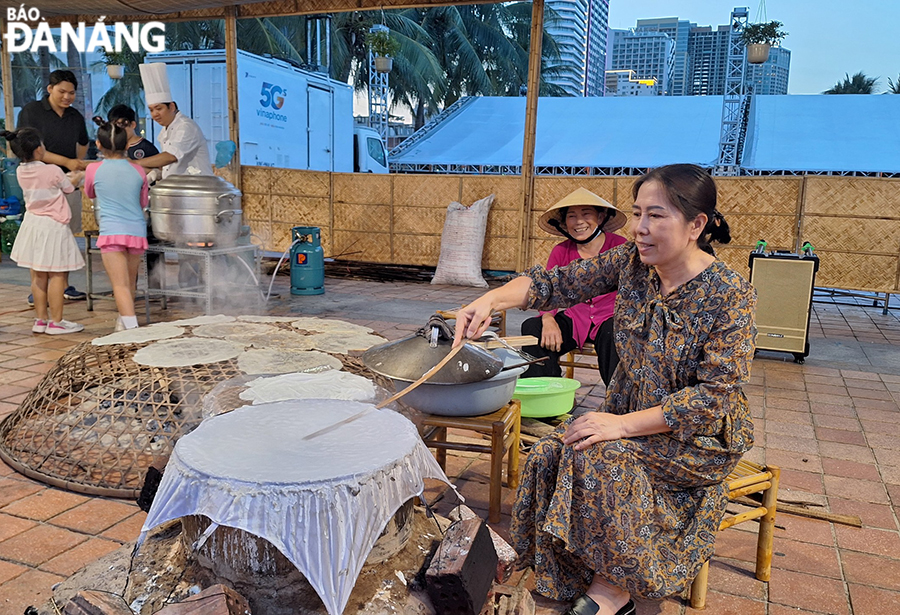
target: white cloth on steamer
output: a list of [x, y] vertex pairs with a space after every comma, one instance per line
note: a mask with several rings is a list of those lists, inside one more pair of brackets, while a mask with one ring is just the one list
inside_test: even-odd
[[[240, 529], [270, 541], [306, 577], [332, 615], [342, 614], [367, 556], [387, 523], [403, 503], [423, 493], [425, 477], [440, 480], [452, 486], [408, 419], [388, 409], [379, 410], [369, 403], [322, 399], [289, 401], [245, 407], [205, 420], [198, 428], [177, 442], [138, 541], [139, 547], [149, 531], [162, 523], [188, 515], [204, 515], [217, 524]], [[362, 416], [307, 441], [302, 438], [362, 412]]]

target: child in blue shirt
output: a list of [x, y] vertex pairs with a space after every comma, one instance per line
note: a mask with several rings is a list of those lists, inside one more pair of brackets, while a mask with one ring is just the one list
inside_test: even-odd
[[116, 331], [138, 327], [134, 304], [137, 276], [142, 256], [148, 246], [145, 220], [143, 210], [149, 203], [149, 187], [146, 175], [143, 169], [126, 158], [128, 134], [124, 127], [109, 123], [101, 123], [97, 132], [97, 145], [105, 158], [102, 162], [89, 164], [85, 176], [85, 192], [90, 198], [95, 199], [95, 210], [99, 223], [99, 236], [97, 242], [104, 266], [111, 281], [119, 315], [116, 326]]

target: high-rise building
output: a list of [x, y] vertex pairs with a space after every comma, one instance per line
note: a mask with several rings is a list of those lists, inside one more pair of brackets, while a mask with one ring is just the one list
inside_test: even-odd
[[548, 80], [561, 87], [569, 94], [575, 96], [602, 96], [604, 84], [604, 70], [606, 62], [609, 0], [549, 0], [546, 5], [556, 13], [557, 18], [546, 22], [546, 28], [549, 34], [554, 37], [559, 47], [561, 63], [576, 69], [563, 71], [558, 76], [552, 77]]
[[767, 62], [760, 64], [747, 64], [746, 84], [753, 84], [754, 93], [763, 95], [782, 94], [787, 94], [788, 86], [791, 51], [782, 47], [771, 47]]
[[671, 18], [649, 19], [642, 19], [637, 21], [636, 30], [653, 31], [664, 33], [674, 41], [674, 51], [671, 81], [667, 94], [677, 96], [689, 94], [688, 70], [689, 62], [688, 46], [690, 29], [697, 24], [673, 17]]
[[688, 43], [689, 65], [688, 69], [689, 87], [689, 95], [723, 95], [725, 90], [725, 81], [727, 65], [728, 44], [730, 33], [730, 26], [720, 26], [716, 29], [707, 26], [691, 28]]
[[[695, 23], [675, 17], [638, 20], [635, 28], [630, 30], [611, 30], [607, 68], [613, 70], [634, 70], [638, 78], [656, 78], [658, 85], [659, 93], [669, 95], [720, 95], [724, 94], [730, 26], [698, 27]], [[787, 94], [790, 63], [790, 51], [782, 47], [773, 47], [768, 61], [761, 65], [747, 65], [746, 83], [753, 84], [755, 94]], [[659, 46], [658, 38], [647, 37], [651, 35], [668, 37], [673, 47], [664, 69], [659, 63], [659, 50], [651, 52], [652, 47]]]
[[589, 0], [588, 27], [588, 39], [585, 70], [585, 85], [584, 90], [585, 96], [600, 96], [604, 95], [608, 31], [609, 0]]
[[674, 59], [675, 43], [667, 34], [658, 31], [634, 29], [630, 30], [610, 30], [609, 60], [606, 65], [610, 71], [630, 70], [634, 72], [637, 79], [654, 79], [656, 83], [656, 94], [661, 95], [667, 94], [671, 81]]

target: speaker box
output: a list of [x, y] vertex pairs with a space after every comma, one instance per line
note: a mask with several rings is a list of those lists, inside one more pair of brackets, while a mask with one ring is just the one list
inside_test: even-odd
[[799, 364], [809, 353], [808, 335], [811, 306], [819, 260], [815, 255], [784, 253], [754, 253], [750, 255], [750, 281], [757, 291], [758, 298], [756, 314], [757, 335], [756, 340], [757, 349], [792, 353]]

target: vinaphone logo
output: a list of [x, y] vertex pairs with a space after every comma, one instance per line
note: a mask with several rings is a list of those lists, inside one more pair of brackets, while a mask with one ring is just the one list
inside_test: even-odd
[[[165, 50], [165, 25], [160, 22], [149, 22], [142, 24], [117, 22], [113, 24], [105, 23], [105, 16], [101, 16], [93, 25], [93, 31], [88, 39], [85, 21], [74, 25], [68, 22], [59, 23], [58, 47], [50, 26], [35, 7], [26, 8], [24, 4], [18, 8], [10, 7], [6, 9], [6, 30], [2, 33], [5, 51], [13, 53], [26, 51], [37, 52], [43, 49], [52, 53], [59, 51], [66, 52], [71, 48], [79, 52], [92, 52], [102, 49], [108, 53], [121, 52], [126, 48], [132, 51], [161, 52]], [[110, 34], [112, 28], [112, 39]]]
[[288, 122], [287, 115], [266, 110], [267, 107], [275, 110], [279, 110], [284, 106], [287, 94], [286, 90], [280, 86], [263, 82], [261, 89], [261, 98], [259, 102], [262, 108], [257, 110], [258, 116], [275, 121], [282, 122]]

